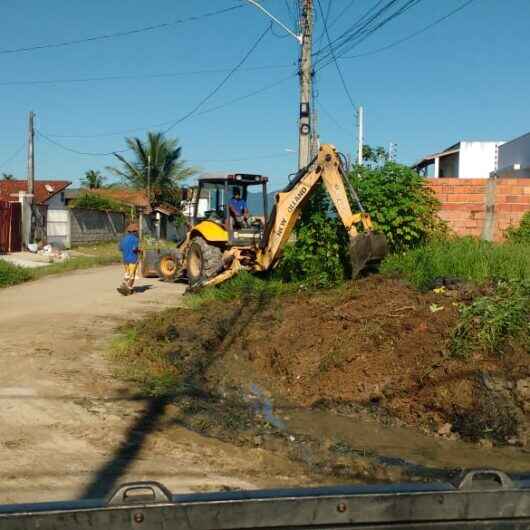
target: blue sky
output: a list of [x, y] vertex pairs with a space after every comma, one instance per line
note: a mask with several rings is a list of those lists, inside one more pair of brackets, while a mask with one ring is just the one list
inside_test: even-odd
[[[249, 6], [214, 17], [128, 36], [24, 53], [2, 53], [2, 50], [71, 40], [171, 21], [239, 4], [240, 0], [153, 0], [149, 2], [113, 0], [28, 0], [22, 9], [18, 0], [3, 0], [0, 6], [0, 97], [0, 165], [25, 142], [27, 111], [35, 110], [37, 128], [65, 146], [88, 152], [106, 152], [123, 148], [124, 130], [148, 127], [186, 114], [225, 76], [227, 72], [188, 73], [200, 70], [230, 69], [238, 62], [269, 23], [261, 13]], [[530, 83], [528, 22], [530, 18], [529, 0], [476, 0], [461, 12], [414, 38], [381, 53], [339, 61], [354, 101], [366, 108], [366, 141], [373, 145], [398, 144], [398, 160], [408, 163], [462, 139], [506, 140], [530, 131], [529, 87]], [[296, 76], [273, 88], [217, 111], [189, 118], [171, 131], [181, 142], [186, 160], [206, 171], [239, 170], [267, 174], [276, 188], [284, 184], [296, 165], [298, 92]], [[238, 73], [202, 109], [211, 108], [280, 80], [295, 72], [298, 43], [275, 27], [274, 35], [269, 33]], [[318, 99], [334, 120], [322, 111], [319, 116], [320, 140], [336, 144], [345, 154], [354, 152], [354, 110], [347, 99], [333, 64], [317, 73]], [[363, 42], [351, 54], [374, 50], [418, 30], [461, 4], [464, 0], [425, 0]], [[39, 139], [37, 143], [37, 178], [69, 179], [76, 183], [87, 169], [102, 169], [115, 162], [112, 157], [76, 155]], [[337, 36], [376, 0], [332, 0], [330, 20], [351, 3], [350, 9], [329, 29], [332, 37]], [[86, 82], [24, 85], [15, 82], [180, 73], [186, 75]], [[295, 5], [295, 0], [263, 0], [263, 4], [286, 23], [290, 18], [285, 4]], [[0, 170], [25, 176], [24, 150]], [[316, 38], [321, 34], [321, 20], [316, 18]], [[62, 137], [114, 134], [92, 138]], [[143, 135], [142, 129], [129, 134]], [[327, 10], [328, 0], [320, 0]]]

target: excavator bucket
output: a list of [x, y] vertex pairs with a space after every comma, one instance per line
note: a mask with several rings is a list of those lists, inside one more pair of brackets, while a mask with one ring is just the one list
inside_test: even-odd
[[356, 278], [366, 267], [379, 263], [388, 253], [388, 247], [386, 237], [382, 234], [375, 234], [371, 231], [366, 231], [350, 238], [350, 256], [352, 268], [352, 278]]

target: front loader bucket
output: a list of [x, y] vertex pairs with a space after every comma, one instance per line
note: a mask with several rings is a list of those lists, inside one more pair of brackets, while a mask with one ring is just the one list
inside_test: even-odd
[[350, 238], [350, 256], [352, 268], [352, 278], [356, 278], [367, 266], [378, 263], [387, 255], [388, 251], [386, 237], [382, 234], [378, 234], [368, 231], [369, 232], [360, 233], [356, 236]]

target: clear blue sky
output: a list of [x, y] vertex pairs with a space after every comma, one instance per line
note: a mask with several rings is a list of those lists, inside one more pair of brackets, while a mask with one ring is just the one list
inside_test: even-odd
[[[23, 53], [1, 54], [2, 50], [65, 41], [162, 23], [239, 4], [239, 0], [161, 0], [124, 2], [120, 0], [28, 0], [22, 9], [19, 0], [3, 0], [0, 6], [2, 29], [0, 36], [0, 164], [24, 143], [28, 110], [37, 112], [37, 127], [47, 135], [95, 135], [151, 126], [184, 115], [227, 74], [220, 72], [137, 79], [29, 85], [5, 84], [15, 82], [188, 72], [207, 69], [229, 69], [236, 65], [269, 22], [255, 8], [247, 7], [214, 17], [118, 38]], [[462, 139], [509, 139], [530, 130], [530, 107], [528, 103], [530, 38], [528, 32], [529, 0], [478, 0], [444, 22], [410, 40], [381, 53], [339, 61], [356, 104], [363, 104], [366, 112], [366, 139], [369, 144], [387, 146], [390, 141], [398, 143], [398, 160], [407, 163]], [[223, 109], [188, 119], [172, 130], [183, 146], [185, 159], [207, 171], [241, 169], [271, 176], [274, 188], [281, 186], [296, 166], [297, 135], [298, 81], [295, 77], [276, 87]], [[280, 66], [273, 69], [240, 70], [203, 108], [210, 108], [279, 80], [294, 72], [299, 47], [292, 37], [279, 38], [283, 31], [276, 26], [275, 36], [269, 33], [244, 66]], [[354, 152], [354, 112], [339, 81], [333, 64], [317, 73], [319, 99], [335, 121], [322, 111], [319, 116], [320, 140], [336, 144], [344, 153]], [[425, 0], [363, 42], [352, 53], [374, 50], [418, 30], [461, 4], [463, 0]], [[78, 156], [39, 139], [37, 145], [37, 179], [68, 179], [76, 183], [87, 169], [102, 169], [115, 161], [110, 157]], [[348, 5], [353, 4], [329, 30], [335, 38], [376, 0], [332, 0], [330, 21]], [[123, 134], [93, 138], [53, 138], [63, 144], [82, 151], [105, 152], [123, 148]], [[281, 20], [290, 21], [286, 4], [295, 5], [295, 0], [262, 0]], [[25, 174], [24, 150], [1, 170], [23, 178]], [[321, 34], [321, 18], [316, 19], [316, 38]], [[326, 11], [329, 0], [320, 0]]]

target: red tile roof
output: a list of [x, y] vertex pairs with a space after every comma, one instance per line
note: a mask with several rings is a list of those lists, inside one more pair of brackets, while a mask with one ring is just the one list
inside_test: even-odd
[[[35, 180], [35, 203], [42, 204], [55, 195], [61, 192], [71, 184], [71, 182], [54, 180]], [[18, 199], [18, 193], [21, 191], [27, 191], [27, 181], [23, 180], [0, 180], [0, 200], [11, 202], [16, 202]]]

